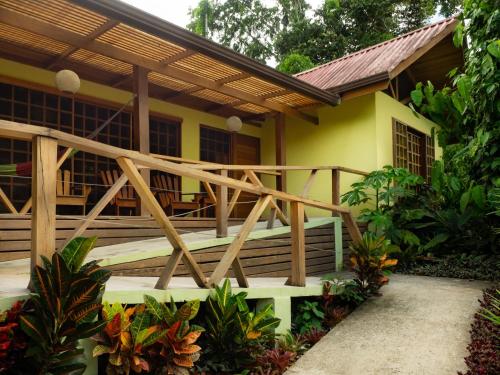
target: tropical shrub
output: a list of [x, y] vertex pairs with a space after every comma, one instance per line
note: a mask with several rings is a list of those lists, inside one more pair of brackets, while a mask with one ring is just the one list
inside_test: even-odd
[[28, 338], [20, 328], [19, 323], [19, 317], [22, 310], [22, 301], [17, 301], [10, 309], [0, 314], [0, 374], [28, 374], [28, 367], [23, 359], [26, 353]]
[[307, 346], [310, 347], [314, 345], [318, 342], [326, 335], [327, 331], [326, 331], [322, 329], [315, 328], [313, 328], [301, 335]]
[[493, 296], [496, 291], [494, 289], [484, 290], [480, 311], [475, 315], [470, 332], [471, 336], [471, 341], [467, 348], [470, 354], [464, 359], [469, 370], [464, 374], [458, 373], [464, 375], [474, 375], [478, 374], [485, 375], [495, 375], [500, 373], [500, 361], [498, 349], [500, 333], [500, 325], [496, 324], [483, 314], [485, 310], [491, 311], [495, 315], [497, 320], [500, 313], [498, 303]]
[[359, 284], [352, 280], [339, 279], [336, 275], [326, 275], [322, 277], [323, 283], [323, 291], [322, 298], [324, 311], [329, 306], [334, 305], [345, 306], [353, 309], [365, 301], [366, 297], [360, 289]]
[[195, 344], [198, 339], [204, 330], [204, 328], [194, 325], [190, 325], [190, 321], [196, 317], [200, 307], [200, 301], [196, 300], [185, 302], [179, 309], [172, 299], [170, 306], [160, 303], [152, 296], [145, 295], [144, 300], [147, 307], [147, 311], [152, 315], [154, 323], [159, 325], [166, 333], [161, 335], [156, 343], [152, 345], [148, 351], [148, 354], [158, 374], [173, 374], [178, 375], [189, 374], [189, 369], [192, 368], [200, 356], [201, 347]]
[[93, 355], [95, 357], [106, 354], [108, 355], [108, 361], [106, 369], [106, 373], [111, 375], [116, 374], [122, 374], [139, 373], [150, 370], [150, 366], [145, 356], [145, 349], [155, 343], [161, 336], [166, 334], [159, 325], [155, 325], [151, 324], [151, 315], [145, 311], [145, 305], [138, 305], [134, 307], [124, 308], [122, 304], [116, 303], [112, 305], [105, 303], [102, 308], [102, 313], [105, 325], [103, 331], [93, 337], [97, 344], [94, 348]]
[[31, 367], [41, 374], [82, 374], [87, 366], [83, 361], [83, 349], [78, 346], [79, 340], [90, 337], [103, 329], [106, 322], [96, 321], [97, 315], [101, 307], [101, 301], [105, 283], [112, 274], [108, 271], [104, 270], [94, 261], [83, 264], [85, 258], [94, 245], [96, 238], [85, 238], [79, 237], [70, 242], [61, 252], [53, 255], [51, 261], [43, 256], [43, 267], [37, 265], [33, 268], [31, 276], [33, 291], [23, 309], [20, 319], [21, 328], [29, 337], [27, 356], [32, 357]]
[[277, 342], [277, 347], [285, 351], [300, 354], [304, 353], [307, 349], [304, 338], [299, 334], [294, 334], [289, 330], [288, 332], [280, 336]]
[[254, 365], [258, 356], [264, 352], [262, 344], [266, 342], [274, 342], [274, 329], [280, 324], [280, 319], [274, 317], [271, 304], [254, 313], [250, 310], [245, 299], [248, 293], [242, 292], [233, 295], [230, 282], [227, 278], [221, 287], [215, 287], [215, 291], [207, 298], [205, 315], [206, 331], [204, 343], [205, 350], [200, 360], [200, 368], [218, 373], [234, 373]]
[[466, 279], [486, 280], [495, 281], [500, 280], [500, 261], [498, 257], [483, 255], [458, 254], [456, 255], [450, 255], [435, 259], [419, 262], [406, 272], [417, 275]]
[[389, 280], [387, 276], [391, 273], [389, 269], [397, 264], [397, 259], [388, 259], [388, 255], [393, 251], [389, 241], [382, 236], [378, 237], [370, 232], [365, 232], [361, 242], [350, 245], [350, 258], [353, 270], [356, 275], [355, 281], [366, 296], [378, 294], [380, 287], [388, 283]]
[[257, 358], [257, 362], [262, 372], [266, 374], [279, 375], [284, 373], [288, 367], [292, 364], [295, 359], [297, 355], [296, 353], [279, 348], [274, 348], [265, 350], [264, 353]]
[[293, 322], [294, 330], [299, 333], [303, 334], [313, 329], [321, 330], [323, 326], [323, 322], [325, 315], [317, 301], [311, 301], [305, 300], [298, 305]]

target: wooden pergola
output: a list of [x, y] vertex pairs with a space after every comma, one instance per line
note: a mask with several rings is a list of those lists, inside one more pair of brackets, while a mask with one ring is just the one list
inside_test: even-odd
[[[286, 155], [284, 137], [286, 116], [318, 125], [318, 119], [310, 111], [311, 107], [324, 104], [335, 105], [339, 103], [339, 96], [320, 89], [282, 73], [172, 24], [116, 0], [0, 0], [0, 56], [55, 71], [65, 68], [75, 70], [82, 78], [110, 86], [132, 91], [134, 95], [134, 149], [149, 154], [149, 117], [148, 98], [151, 97], [225, 117], [236, 115], [247, 121], [262, 119], [270, 115], [276, 119], [276, 165], [286, 165]], [[286, 185], [284, 174], [277, 178], [278, 189], [283, 189]], [[143, 171], [145, 179], [149, 182], [148, 171]]]

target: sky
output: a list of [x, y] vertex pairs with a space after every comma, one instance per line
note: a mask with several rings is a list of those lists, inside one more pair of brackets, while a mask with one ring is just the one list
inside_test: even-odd
[[[197, 0], [120, 0], [173, 23], [184, 28], [189, 22], [189, 18], [188, 14], [189, 8], [194, 8], [199, 1]], [[313, 9], [317, 8], [324, 0], [307, 0]], [[264, 2], [269, 4], [276, 3], [273, 0], [264, 0]]]

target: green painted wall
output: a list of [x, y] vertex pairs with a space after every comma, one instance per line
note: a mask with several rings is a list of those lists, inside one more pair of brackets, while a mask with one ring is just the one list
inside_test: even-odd
[[[155, 99], [149, 99], [150, 110], [159, 113], [178, 117], [182, 119], [181, 130], [181, 149], [182, 157], [193, 159], [199, 159], [199, 128], [200, 124], [211, 126], [217, 128], [226, 129], [225, 122], [225, 118], [221, 117]], [[0, 83], [2, 76], [28, 82], [53, 88], [55, 87], [54, 79], [55, 73], [50, 71], [8, 60], [0, 59]], [[119, 104], [123, 104], [130, 100], [132, 94], [126, 91], [84, 80], [82, 80], [79, 95], [105, 100]], [[260, 138], [262, 134], [262, 129], [245, 123], [240, 133]], [[199, 191], [199, 182], [186, 178], [182, 179], [183, 190], [187, 192], [194, 192]], [[193, 197], [188, 196], [184, 196], [188, 200]]]

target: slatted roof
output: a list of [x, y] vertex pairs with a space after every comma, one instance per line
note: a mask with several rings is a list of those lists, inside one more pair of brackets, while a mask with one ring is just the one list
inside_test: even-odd
[[304, 112], [305, 108], [324, 103], [334, 105], [338, 103], [338, 96], [284, 74], [163, 20], [115, 0], [0, 0], [0, 57], [16, 60], [56, 71], [63, 68], [73, 69], [83, 78], [120, 88], [131, 89], [133, 65], [139, 65], [149, 70], [150, 95], [165, 100], [226, 116], [233, 114], [251, 118], [279, 112], [317, 123], [316, 118]]

